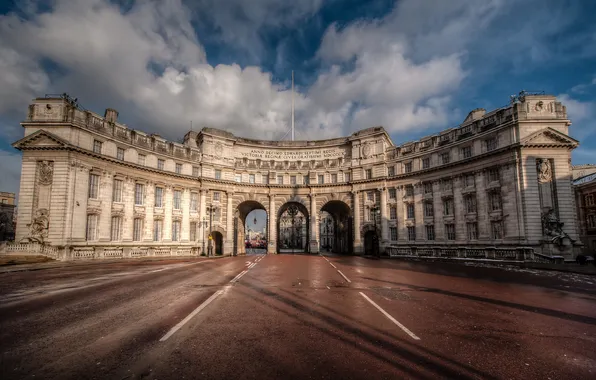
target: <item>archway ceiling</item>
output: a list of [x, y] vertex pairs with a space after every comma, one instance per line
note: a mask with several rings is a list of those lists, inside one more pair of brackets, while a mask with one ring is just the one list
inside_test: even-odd
[[351, 210], [349, 206], [345, 202], [337, 200], [333, 200], [326, 203], [321, 209], [321, 211], [325, 211], [335, 217], [341, 217], [339, 218], [347, 217], [351, 215]]
[[250, 200], [242, 202], [238, 205], [237, 209], [239, 212], [239, 217], [243, 220], [245, 220], [249, 213], [255, 210], [263, 210], [267, 212], [266, 208], [260, 202], [251, 200]]

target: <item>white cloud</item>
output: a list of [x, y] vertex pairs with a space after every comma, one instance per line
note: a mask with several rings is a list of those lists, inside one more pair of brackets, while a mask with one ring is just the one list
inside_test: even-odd
[[566, 106], [568, 117], [572, 121], [572, 125], [570, 128], [570, 134], [580, 141], [584, 141], [589, 136], [596, 136], [596, 102], [590, 101], [581, 101], [573, 98], [567, 94], [561, 94], [556, 97], [560, 101]]

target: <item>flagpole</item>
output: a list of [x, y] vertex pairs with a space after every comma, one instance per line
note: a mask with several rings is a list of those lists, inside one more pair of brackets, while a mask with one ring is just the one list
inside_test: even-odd
[[293, 142], [295, 139], [294, 119], [294, 71], [292, 70], [292, 89], [291, 97], [292, 101], [291, 120], [291, 138]]

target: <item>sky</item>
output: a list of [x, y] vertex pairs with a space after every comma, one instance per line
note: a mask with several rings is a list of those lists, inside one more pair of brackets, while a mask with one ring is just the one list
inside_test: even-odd
[[21, 156], [10, 144], [23, 137], [22, 122], [32, 99], [50, 93], [68, 93], [86, 108], [101, 114], [109, 107], [119, 110], [119, 120], [130, 127], [180, 142], [192, 123], [195, 129], [205, 126], [221, 128], [240, 136], [261, 139], [285, 139], [291, 122], [291, 71], [295, 72], [296, 138], [305, 140], [348, 135], [361, 128], [384, 125], [396, 145], [458, 125], [470, 110], [481, 107], [489, 110], [509, 104], [509, 96], [522, 90], [543, 91], [557, 96], [566, 105], [572, 124], [569, 134], [582, 144], [573, 152], [572, 164], [596, 163], [596, 0], [294, 0], [166, 0], [156, 1], [112, 0], [2, 0], [0, 10], [0, 191], [18, 192]]

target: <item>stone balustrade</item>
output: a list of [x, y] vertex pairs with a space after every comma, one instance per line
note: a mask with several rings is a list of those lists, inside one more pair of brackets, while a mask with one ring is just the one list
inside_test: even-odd
[[427, 259], [432, 258], [464, 260], [462, 259], [479, 260], [514, 261], [523, 262], [527, 261], [531, 262], [555, 262], [551, 260], [547, 261], [550, 256], [536, 254], [532, 248], [526, 247], [496, 248], [496, 247], [477, 248], [461, 247], [442, 247], [417, 245], [418, 246], [391, 246], [387, 247], [387, 252], [390, 257], [417, 258], [422, 258]]

